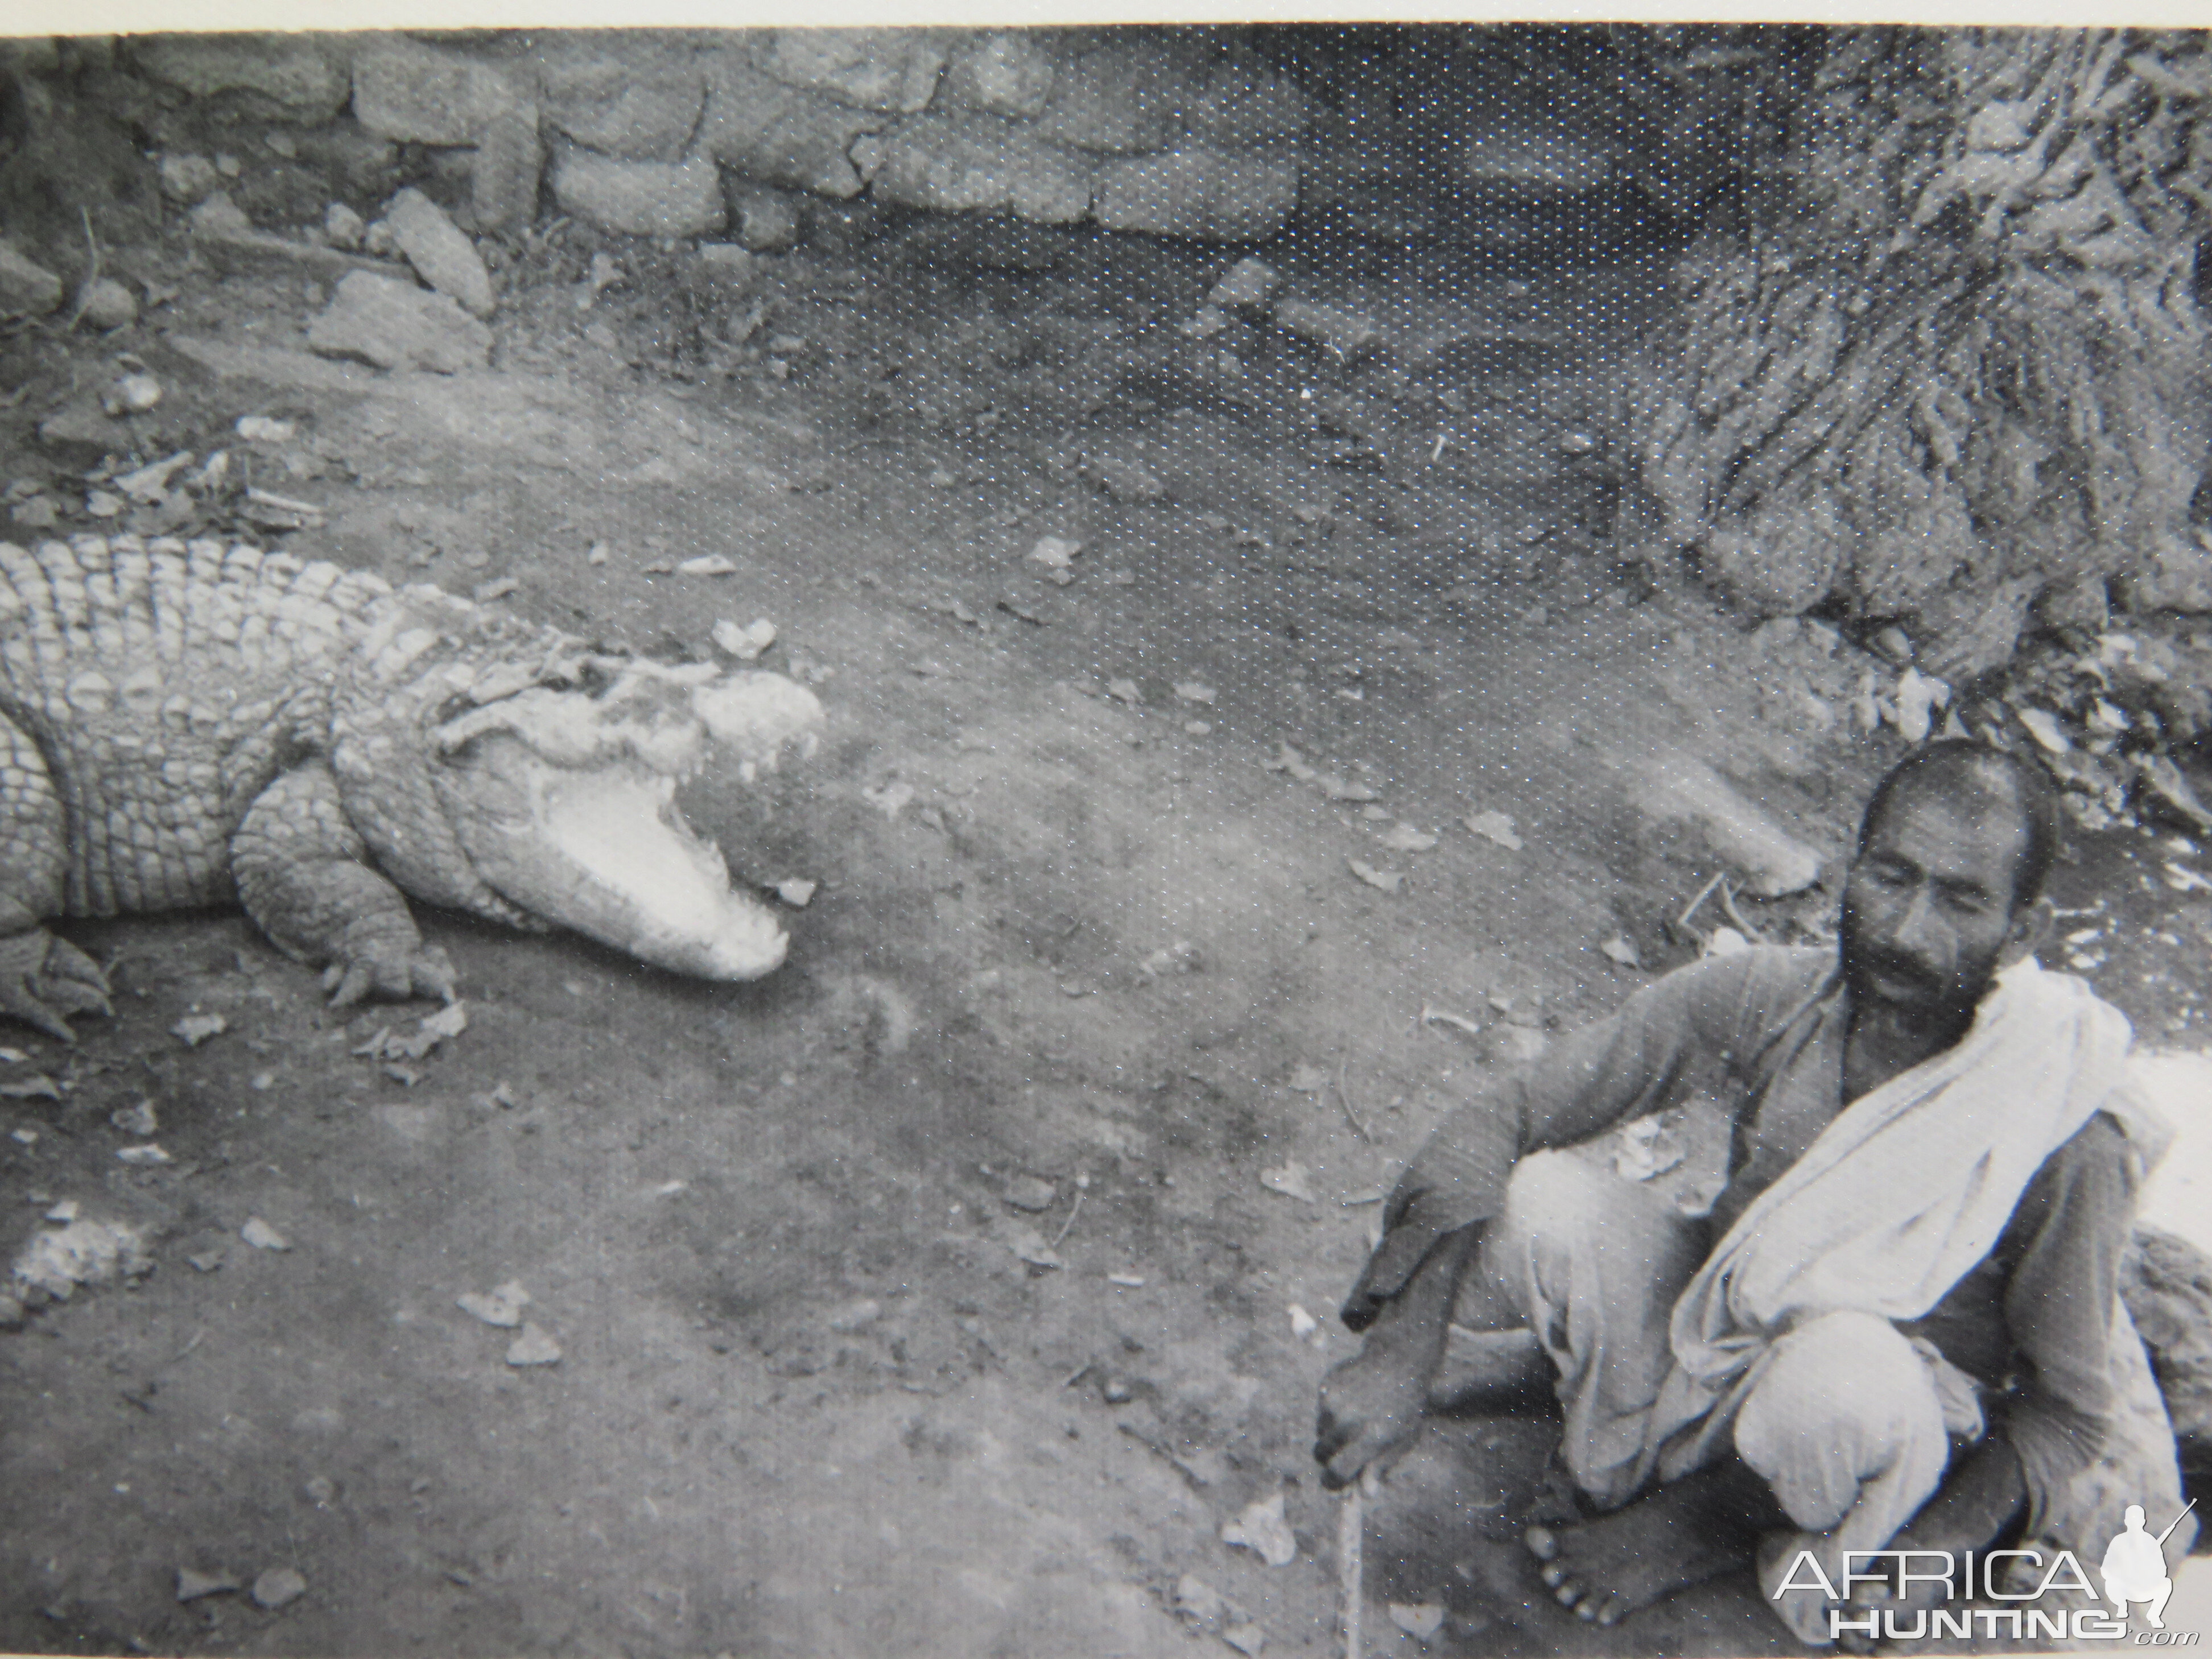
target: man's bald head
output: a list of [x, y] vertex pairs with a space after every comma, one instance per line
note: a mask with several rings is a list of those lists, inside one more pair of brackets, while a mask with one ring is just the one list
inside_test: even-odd
[[1907, 799], [1935, 799], [1962, 813], [2005, 812], [2014, 815], [2023, 836], [2014, 873], [2012, 908], [2015, 912], [2039, 899], [2059, 842], [2058, 803], [2055, 791], [2039, 764], [1970, 739], [1949, 738], [1926, 744], [1899, 763], [1879, 783], [1868, 801], [1858, 835], [1857, 849], [1863, 854], [1883, 816]]

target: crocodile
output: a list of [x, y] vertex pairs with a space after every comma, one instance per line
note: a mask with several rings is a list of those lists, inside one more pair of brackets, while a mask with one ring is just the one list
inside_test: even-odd
[[67, 1041], [72, 1016], [112, 1012], [103, 969], [85, 951], [46, 931], [46, 921], [238, 903], [280, 951], [318, 968], [333, 1003], [456, 994], [451, 960], [421, 938], [408, 897], [534, 931], [562, 927], [680, 974], [723, 981], [757, 978], [782, 963], [789, 940], [768, 905], [732, 885], [720, 849], [691, 832], [673, 804], [676, 787], [721, 751], [748, 784], [790, 750], [811, 753], [825, 717], [813, 693], [784, 675], [615, 652], [426, 585], [396, 587], [374, 573], [219, 541], [87, 536], [25, 548], [0, 542], [0, 1011]]

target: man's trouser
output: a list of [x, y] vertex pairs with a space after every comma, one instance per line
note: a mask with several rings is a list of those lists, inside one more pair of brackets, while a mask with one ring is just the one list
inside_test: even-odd
[[[1532, 1329], [1558, 1371], [1556, 1389], [1565, 1418], [1559, 1455], [1580, 1488], [1604, 1508], [1636, 1498], [1650, 1411], [1673, 1364], [1668, 1328], [1674, 1304], [1711, 1249], [1711, 1230], [1599, 1162], [1596, 1149], [1537, 1152], [1519, 1161], [1453, 1310], [1452, 1322], [1472, 1330]], [[1782, 1508], [1807, 1535], [1832, 1534], [1849, 1516], [1856, 1547], [1881, 1547], [1938, 1487], [1955, 1444], [1978, 1437], [1984, 1428], [1974, 1383], [1924, 1341], [1908, 1339], [1886, 1319], [1842, 1311], [1807, 1320], [1778, 1339], [1711, 1443], [1705, 1462], [1734, 1451], [1768, 1483]], [[2050, 1502], [2033, 1543], [2100, 1552], [2128, 1501], [2174, 1514], [2180, 1492], [2171, 1429], [2132, 1324], [2115, 1308], [2115, 1433], [2105, 1455]], [[1800, 1638], [1825, 1642], [1826, 1630], [1806, 1628]]]

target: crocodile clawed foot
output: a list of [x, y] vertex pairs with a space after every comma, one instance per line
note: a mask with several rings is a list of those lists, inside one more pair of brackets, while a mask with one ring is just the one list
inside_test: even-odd
[[38, 928], [0, 941], [0, 1010], [65, 1042], [76, 1040], [67, 1020], [76, 1014], [113, 1015], [105, 973], [94, 960], [76, 947]]
[[434, 996], [448, 1004], [455, 1000], [456, 973], [444, 950], [435, 946], [399, 945], [380, 940], [329, 964], [323, 975], [323, 988], [331, 992], [331, 1006], [339, 1008], [350, 1006], [370, 996], [395, 1000]]

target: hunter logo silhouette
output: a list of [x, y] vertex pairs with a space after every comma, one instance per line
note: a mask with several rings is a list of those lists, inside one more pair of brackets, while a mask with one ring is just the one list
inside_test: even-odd
[[2124, 1530], [2112, 1539], [2102, 1559], [2101, 1572], [2107, 1598], [2112, 1602], [2118, 1619], [2127, 1620], [2130, 1602], [2148, 1602], [2147, 1615], [2151, 1628], [2164, 1630], [2163, 1611], [2173, 1589], [2162, 1551], [2165, 1540], [2194, 1506], [2193, 1499], [2163, 1532], [2154, 1536], [2145, 1531], [2145, 1512], [2141, 1505], [2129, 1504], [2124, 1514]]

